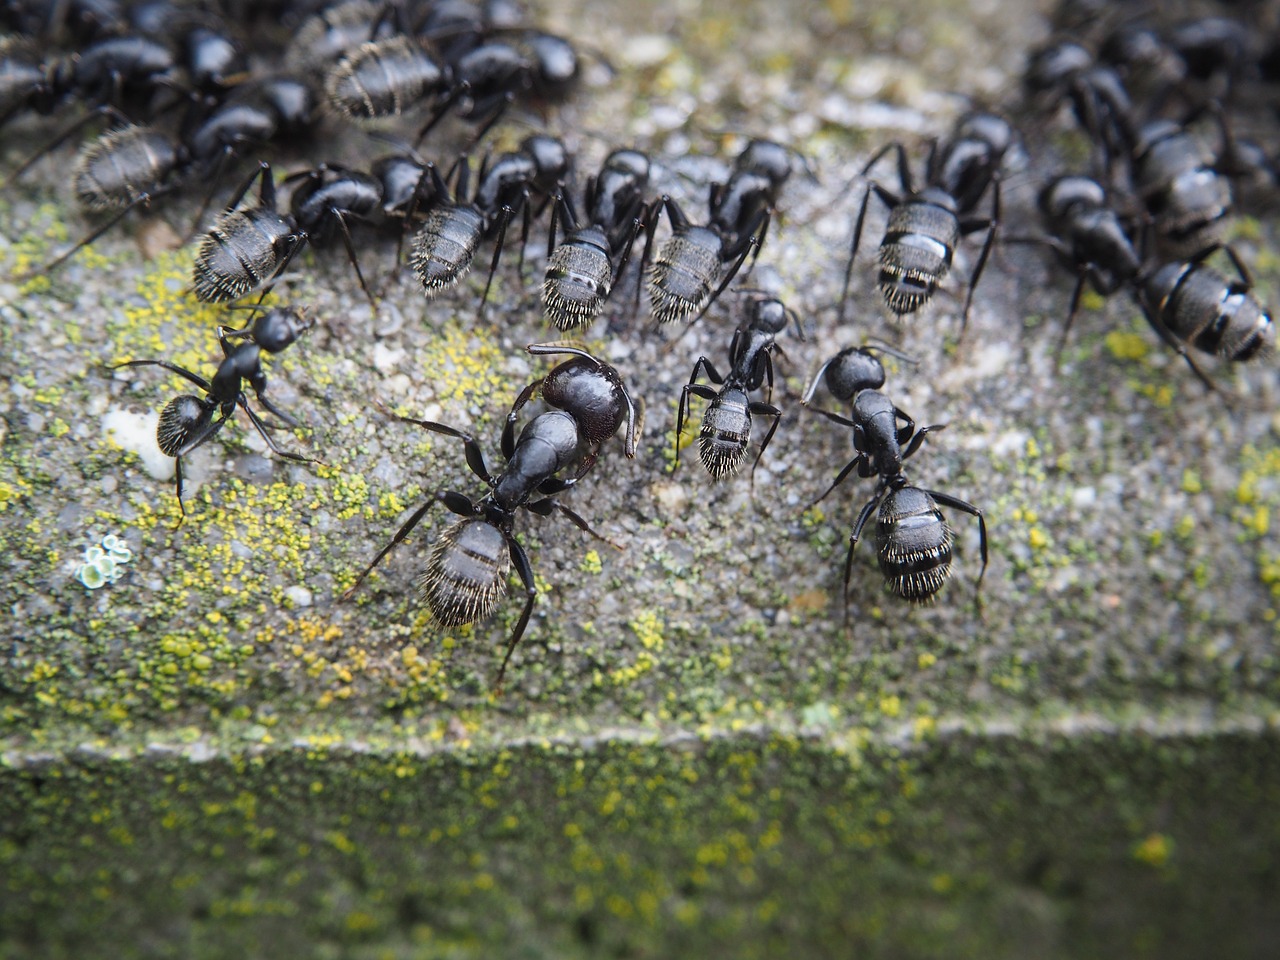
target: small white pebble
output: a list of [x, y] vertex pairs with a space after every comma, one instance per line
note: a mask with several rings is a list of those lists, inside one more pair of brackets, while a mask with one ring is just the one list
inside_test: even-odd
[[312, 592], [308, 589], [299, 585], [288, 587], [284, 592], [286, 597], [296, 606], [301, 607], [308, 607], [312, 605], [313, 599]]

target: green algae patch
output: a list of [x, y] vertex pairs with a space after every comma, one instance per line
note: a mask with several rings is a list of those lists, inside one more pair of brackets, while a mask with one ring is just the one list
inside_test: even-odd
[[27, 758], [9, 754], [0, 773], [0, 953], [7, 957], [348, 956], [352, 957], [832, 955], [990, 957], [1123, 955], [1133, 957], [1261, 956], [1275, 934], [1280, 824], [1272, 814], [1280, 794], [1280, 740], [1272, 733], [1150, 736], [1123, 733], [1072, 737], [930, 736], [907, 747], [865, 739], [850, 751], [791, 736], [540, 741], [509, 748], [472, 748], [461, 734], [433, 745], [369, 750], [317, 744], [255, 748], [231, 755], [174, 747], [124, 757], [89, 753]]

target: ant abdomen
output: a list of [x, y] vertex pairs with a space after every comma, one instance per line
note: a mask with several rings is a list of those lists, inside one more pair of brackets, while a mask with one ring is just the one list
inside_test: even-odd
[[414, 238], [411, 265], [429, 297], [455, 286], [468, 272], [484, 231], [484, 217], [479, 211], [462, 205], [445, 204], [431, 210], [424, 225]]
[[162, 410], [158, 420], [156, 436], [158, 448], [167, 456], [176, 457], [209, 414], [209, 408], [193, 395], [180, 395], [169, 401]]
[[879, 285], [887, 306], [898, 315], [914, 312], [930, 299], [950, 269], [953, 251], [960, 238], [958, 222], [953, 213], [938, 204], [906, 202], [896, 205], [890, 212], [880, 253]]
[[728, 390], [709, 403], [703, 416], [699, 437], [699, 453], [701, 461], [713, 480], [718, 481], [735, 475], [743, 463], [751, 435], [751, 419], [747, 394], [740, 390]]
[[934, 499], [925, 491], [909, 485], [889, 492], [881, 502], [877, 519], [876, 536], [879, 565], [889, 590], [901, 598], [918, 603], [930, 603], [950, 575], [953, 535]]
[[94, 142], [82, 152], [75, 174], [75, 189], [78, 202], [87, 210], [96, 211], [116, 210], [129, 206], [141, 196], [151, 192], [174, 171], [179, 162], [178, 150], [170, 139], [152, 127], [126, 126], [107, 133]]
[[436, 541], [429, 554], [426, 568], [418, 580], [420, 594], [435, 619], [443, 626], [455, 627], [487, 618], [506, 591], [510, 559], [508, 545], [501, 530], [481, 517], [469, 517], [451, 526]]
[[406, 36], [396, 36], [382, 41], [365, 43], [337, 64], [325, 79], [325, 91], [330, 103], [346, 117], [357, 121], [396, 116], [420, 103], [440, 86], [444, 79], [443, 69], [419, 46]]
[[610, 260], [607, 237], [598, 227], [586, 227], [555, 247], [548, 261], [543, 289], [543, 301], [546, 314], [560, 330], [567, 330], [590, 323], [601, 311], [612, 290], [613, 268]]
[[654, 262], [649, 286], [654, 319], [660, 323], [677, 321], [698, 313], [710, 300], [721, 276], [723, 245], [718, 235], [708, 228], [692, 226], [673, 236], [661, 249]]
[[1263, 305], [1249, 290], [1249, 284], [1232, 281], [1204, 263], [1177, 263], [1162, 265], [1146, 282], [1146, 292], [1160, 320], [1177, 338], [1202, 350], [1232, 361], [1246, 361], [1271, 348], [1274, 338], [1274, 329], [1271, 316]]

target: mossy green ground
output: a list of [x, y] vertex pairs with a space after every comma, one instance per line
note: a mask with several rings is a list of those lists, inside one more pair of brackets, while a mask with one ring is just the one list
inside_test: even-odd
[[[14, 956], [425, 956], [732, 955], [1264, 956], [1275, 937], [1280, 661], [1275, 652], [1280, 581], [1280, 451], [1273, 358], [1237, 372], [1213, 365], [1234, 405], [1206, 395], [1121, 298], [1087, 300], [1056, 371], [1052, 356], [1071, 281], [1035, 250], [997, 248], [962, 346], [954, 344], [960, 285], [976, 251], [965, 245], [935, 308], [897, 327], [880, 310], [870, 255], [855, 266], [852, 320], [834, 318], [857, 191], [844, 188], [873, 149], [900, 135], [916, 155], [964, 106], [939, 91], [963, 90], [1000, 102], [1042, 23], [1027, 9], [954, 12], [946, 1], [906, 13], [874, 5], [773, 3], [647, 7], [566, 4], [551, 25], [604, 38], [618, 68], [555, 115], [592, 166], [612, 146], [635, 142], [665, 161], [659, 184], [693, 208], [748, 132], [795, 143], [821, 176], [792, 178], [753, 282], [771, 283], [804, 318], [810, 341], [787, 340], [774, 399], [787, 413], [756, 477], [711, 486], [687, 444], [675, 471], [674, 407], [696, 357], [723, 358], [737, 309], [727, 300], [673, 345], [622, 309], [588, 336], [646, 402], [645, 440], [635, 463], [613, 448], [567, 500], [622, 551], [554, 519], [521, 521], [541, 595], [500, 697], [489, 686], [521, 604], [509, 595], [492, 620], [453, 632], [431, 624], [412, 586], [444, 511], [433, 513], [346, 605], [335, 601], [414, 506], [439, 488], [481, 492], [456, 445], [389, 419], [373, 405], [474, 430], [494, 465], [498, 426], [517, 388], [549, 367], [524, 356], [524, 343], [555, 338], [511, 262], [500, 269], [488, 317], [474, 316], [483, 270], [452, 297], [426, 305], [411, 278], [388, 279], [391, 242], [361, 238], [362, 264], [387, 287], [373, 318], [339, 249], [308, 253], [275, 297], [312, 306], [318, 326], [268, 366], [271, 395], [307, 425], [275, 439], [323, 464], [262, 459], [262, 443], [241, 419], [206, 446], [181, 529], [171, 481], [153, 478], [101, 428], [107, 411], [153, 412], [188, 386], [156, 367], [110, 372], [123, 359], [159, 356], [207, 375], [219, 356], [212, 327], [237, 319], [187, 297], [191, 251], [138, 256], [144, 228], [131, 222], [47, 280], [8, 284], [0, 332], [0, 607], [11, 618], [0, 683], [0, 946]], [[935, 607], [907, 608], [883, 593], [868, 537], [855, 559], [847, 614], [840, 581], [849, 526], [869, 491], [851, 486], [808, 508], [849, 456], [848, 436], [797, 407], [807, 377], [824, 358], [870, 337], [889, 338], [919, 362], [890, 364], [889, 391], [920, 423], [949, 422], [912, 461], [911, 477], [982, 506], [993, 552], [978, 604], [976, 526], [957, 515], [956, 574]], [[1, 196], [0, 278], [43, 262], [82, 230], [50, 164]], [[1280, 292], [1271, 223], [1242, 217], [1235, 233], [1265, 300]], [[93, 591], [74, 577], [82, 552], [114, 532], [133, 550], [121, 580]], [[1033, 219], [1038, 167], [1009, 178], [1005, 206], [1011, 221]], [[181, 230], [192, 201], [159, 210]], [[345, 134], [328, 142], [385, 152]], [[505, 149], [525, 130], [499, 131]]]
[[1241, 731], [1166, 739], [1130, 732], [1067, 737], [957, 737], [908, 748], [862, 747], [785, 736], [527, 744], [492, 752], [460, 748], [398, 753], [317, 747], [193, 759], [179, 752], [127, 758], [75, 756], [6, 776], [0, 811], [10, 828], [1, 843], [0, 951], [12, 959], [99, 956], [134, 957], [315, 956], [378, 958], [472, 957], [709, 956], [732, 944], [733, 956], [1027, 957], [1110, 956], [1177, 958], [1268, 956], [1277, 934], [1280, 742]]

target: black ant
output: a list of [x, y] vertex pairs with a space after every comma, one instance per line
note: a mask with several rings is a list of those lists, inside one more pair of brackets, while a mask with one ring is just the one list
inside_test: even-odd
[[[1211, 391], [1217, 388], [1187, 352], [1186, 344], [1233, 361], [1245, 361], [1270, 348], [1274, 336], [1270, 314], [1252, 293], [1253, 281], [1243, 263], [1232, 248], [1215, 244], [1187, 260], [1150, 263], [1145, 267], [1120, 215], [1106, 201], [1106, 189], [1089, 178], [1070, 176], [1055, 179], [1042, 191], [1040, 202], [1052, 236], [1037, 239], [1053, 248], [1079, 274], [1057, 350], [1059, 354], [1077, 311], [1086, 280], [1101, 294], [1108, 295], [1125, 286], [1131, 290], [1146, 318], [1163, 342], [1182, 356], [1199, 380]], [[1203, 262], [1218, 249], [1224, 250], [1236, 269], [1238, 280], [1229, 279]]]
[[[548, 242], [547, 266], [543, 286], [543, 305], [547, 318], [562, 330], [589, 325], [603, 309], [616, 281], [625, 268], [640, 230], [650, 212], [643, 195], [648, 183], [650, 164], [648, 157], [636, 150], [624, 149], [610, 152], [597, 175], [588, 182], [585, 194], [586, 220], [580, 220], [570, 194], [560, 193], [554, 206]], [[559, 244], [555, 243], [560, 219], [564, 224], [564, 235]]]
[[863, 508], [853, 528], [844, 569], [844, 592], [846, 605], [854, 550], [871, 515], [879, 508], [876, 535], [879, 566], [890, 590], [901, 598], [916, 602], [928, 602], [941, 588], [950, 572], [952, 533], [936, 504], [940, 503], [978, 517], [983, 565], [978, 584], [985, 574], [988, 558], [986, 523], [981, 511], [956, 497], [911, 486], [903, 471], [903, 463], [915, 454], [929, 434], [944, 429], [946, 425], [929, 425], [917, 430], [914, 420], [878, 389], [884, 382], [884, 367], [871, 351], [875, 348], [909, 360], [889, 349], [868, 346], [845, 349], [822, 365], [801, 400], [806, 406], [823, 380], [837, 399], [852, 400], [851, 419], [821, 408], [810, 408], [836, 423], [851, 428], [855, 456], [840, 470], [827, 490], [813, 502], [821, 502], [855, 470], [860, 478], [880, 477], [876, 491]]
[[1102, 151], [1104, 168], [1109, 176], [1115, 158], [1129, 156], [1138, 138], [1131, 99], [1122, 78], [1112, 66], [1099, 62], [1081, 45], [1072, 41], [1056, 40], [1032, 51], [1024, 77], [1024, 86], [1031, 99], [1055, 110], [1064, 99], [1070, 102], [1077, 121], [1083, 131]]
[[[699, 454], [701, 462], [714, 481], [720, 481], [739, 471], [750, 441], [752, 415], [773, 417], [773, 421], [760, 444], [760, 449], [752, 469], [752, 476], [780, 423], [781, 410], [769, 402], [750, 399], [750, 393], [767, 383], [771, 393], [773, 385], [772, 353], [777, 349], [776, 336], [784, 330], [789, 317], [794, 319], [798, 334], [804, 339], [798, 317], [776, 298], [761, 296], [752, 301], [749, 321], [735, 331], [729, 349], [730, 371], [723, 378], [708, 358], [702, 355], [695, 363], [689, 381], [682, 389], [677, 415], [675, 461], [678, 467], [681, 436], [686, 415], [690, 412], [690, 394], [708, 401], [699, 432]], [[696, 381], [702, 371], [719, 387], [718, 391]]]
[[510, 568], [513, 563], [526, 593], [525, 605], [510, 638], [493, 686], [500, 688], [509, 659], [524, 633], [532, 613], [537, 593], [530, 559], [514, 534], [515, 515], [521, 508], [545, 517], [557, 511], [587, 533], [603, 540], [583, 518], [555, 498], [576, 484], [583, 471], [566, 478], [557, 475], [580, 458], [584, 441], [577, 420], [566, 410], [552, 409], [532, 419], [515, 439], [514, 418], [509, 418], [502, 434], [501, 449], [507, 466], [495, 476], [488, 471], [481, 448], [472, 436], [439, 422], [396, 416], [398, 420], [463, 441], [467, 465], [491, 489], [477, 501], [459, 492], [441, 491], [416, 509], [341, 598], [347, 600], [394, 546], [404, 540], [436, 502], [463, 518], [441, 534], [429, 552], [425, 569], [418, 579], [421, 595], [437, 621], [448, 628], [487, 618], [506, 589]]
[[576, 84], [580, 71], [577, 54], [572, 45], [562, 37], [536, 30], [515, 30], [509, 39], [488, 39], [447, 63], [448, 85], [439, 98], [429, 118], [417, 135], [420, 143], [449, 113], [478, 125], [472, 141], [477, 142], [495, 125], [520, 93], [529, 93], [544, 101], [564, 100]]
[[[65, 101], [75, 99], [94, 107], [123, 107], [139, 96], [151, 96], [163, 89], [177, 89], [178, 64], [171, 50], [165, 45], [144, 35], [108, 36], [90, 43], [80, 51], [65, 58], [42, 59], [38, 45], [24, 38], [6, 38], [0, 42], [0, 72], [5, 78], [5, 91], [0, 103], [0, 127], [26, 108], [43, 115], [52, 114]], [[74, 124], [54, 142], [60, 143], [95, 117], [95, 111]]]
[[[1168, 120], [1156, 120], [1140, 129], [1132, 160], [1133, 189], [1143, 201], [1151, 217], [1157, 244], [1165, 254], [1174, 257], [1190, 256], [1221, 243], [1233, 204], [1229, 181], [1217, 168], [1219, 161], [1202, 141], [1182, 125]], [[1230, 142], [1223, 120], [1224, 141]]]
[[710, 219], [706, 225], [693, 225], [675, 200], [664, 195], [653, 210], [643, 260], [647, 262], [651, 242], [661, 210], [665, 210], [673, 233], [656, 256], [648, 282], [654, 318], [661, 324], [699, 316], [726, 290], [754, 248], [757, 253], [766, 233], [777, 197], [791, 172], [791, 152], [772, 141], [752, 140], [739, 156], [728, 181], [711, 186], [709, 202]]
[[325, 93], [331, 105], [349, 119], [368, 120], [397, 116], [443, 89], [447, 82], [446, 68], [436, 61], [421, 44], [406, 36], [396, 35], [374, 42], [364, 43], [339, 60], [325, 78]]
[[[291, 461], [316, 463], [320, 461], [279, 449], [267, 431], [267, 426], [250, 406], [242, 384], [246, 379], [262, 407], [290, 427], [297, 427], [299, 422], [264, 397], [267, 382], [261, 361], [261, 351], [280, 352], [312, 325], [303, 313], [292, 308], [276, 308], [258, 317], [248, 329], [232, 331], [218, 327], [218, 339], [224, 356], [211, 381], [165, 360], [133, 360], [118, 364], [111, 369], [133, 366], [155, 365], [182, 376], [205, 392], [205, 396], [181, 395], [169, 401], [160, 413], [156, 437], [161, 452], [175, 459], [176, 494], [181, 514], [178, 525], [184, 521], [182, 458], [212, 438], [239, 406], [272, 452]], [[232, 346], [231, 337], [244, 337], [246, 342]]]
[[[198, 222], [212, 195], [227, 160], [248, 145], [298, 130], [309, 121], [314, 100], [304, 84], [283, 78], [252, 85], [191, 126], [179, 142], [153, 125], [133, 125], [111, 107], [103, 111], [123, 124], [86, 145], [81, 151], [74, 174], [75, 193], [82, 208], [92, 212], [110, 212], [114, 215], [36, 272], [47, 274], [60, 267], [73, 255], [97, 240], [132, 210], [172, 192], [197, 175], [207, 178], [211, 184], [196, 218]], [[20, 176], [57, 143], [34, 153], [12, 176]]]
[[[872, 194], [888, 208], [888, 220], [879, 250], [879, 286], [887, 307], [900, 317], [924, 307], [949, 271], [957, 242], [968, 235], [985, 229], [986, 238], [972, 273], [961, 319], [961, 338], [966, 327], [973, 296], [993, 244], [1000, 217], [1000, 166], [1013, 141], [1013, 130], [1007, 121], [995, 114], [977, 113], [960, 118], [949, 140], [940, 147], [936, 141], [931, 144], [922, 188], [915, 187], [904, 145], [897, 141], [886, 145], [869, 160], [861, 172], [863, 179], [886, 154], [896, 152], [900, 196], [870, 178], [856, 218], [840, 303], [839, 318], [843, 323], [852, 270], [860, 243], [866, 213]], [[990, 217], [971, 216], [986, 193], [993, 194]]]
[[502, 252], [508, 223], [517, 212], [523, 212], [522, 254], [533, 212], [530, 197], [535, 194], [547, 199], [569, 173], [570, 158], [560, 140], [538, 134], [523, 141], [519, 151], [500, 155], [491, 166], [482, 163], [474, 193], [469, 198], [471, 165], [465, 156], [459, 161], [452, 190], [433, 165], [427, 166], [432, 201], [427, 210], [425, 223], [414, 237], [410, 263], [429, 297], [455, 286], [470, 269], [478, 244], [486, 237], [495, 238], [495, 248], [479, 309], [482, 313]]
[[[193, 269], [193, 291], [198, 299], [207, 302], [224, 302], [236, 300], [272, 281], [281, 274], [308, 239], [307, 233], [299, 227], [292, 214], [280, 212], [277, 206], [276, 190], [269, 163], [261, 161], [258, 169], [246, 179], [201, 241]], [[251, 188], [255, 179], [260, 181], [258, 203], [240, 210], [240, 203]]]

